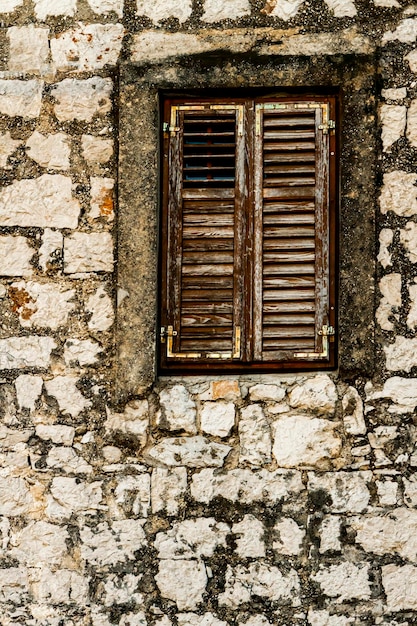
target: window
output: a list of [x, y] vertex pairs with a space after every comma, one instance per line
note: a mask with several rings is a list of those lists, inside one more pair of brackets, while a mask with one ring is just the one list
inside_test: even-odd
[[170, 98], [164, 104], [161, 276], [161, 371], [177, 373], [226, 370], [238, 371], [325, 368], [335, 366], [336, 290], [335, 286], [336, 168], [336, 97], [302, 95], [268, 98]]

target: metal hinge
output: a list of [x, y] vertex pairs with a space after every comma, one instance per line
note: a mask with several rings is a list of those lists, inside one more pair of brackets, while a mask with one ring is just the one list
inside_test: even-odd
[[[161, 327], [160, 332], [160, 337], [161, 343], [166, 343], [167, 349], [167, 358], [180, 358], [184, 359], [191, 358], [203, 358], [203, 353], [192, 352], [188, 353], [173, 352], [173, 337], [177, 336], [178, 333], [171, 324], [166, 327]], [[234, 333], [234, 352], [230, 352], [208, 353], [204, 355], [204, 358], [212, 359], [233, 359], [240, 358], [241, 348], [241, 330], [240, 326], [235, 326]]]
[[323, 325], [322, 329], [318, 333], [322, 338], [322, 352], [318, 353], [319, 352], [306, 353], [302, 352], [298, 353], [294, 353], [294, 358], [306, 358], [323, 359], [328, 358], [329, 354], [329, 337], [335, 336], [335, 330], [333, 326]]
[[329, 130], [333, 130], [336, 128], [336, 124], [334, 120], [329, 119], [330, 112], [329, 111], [329, 107], [327, 104], [323, 104], [322, 107], [323, 118], [323, 123], [319, 125], [319, 129], [323, 131], [323, 134], [328, 134]]

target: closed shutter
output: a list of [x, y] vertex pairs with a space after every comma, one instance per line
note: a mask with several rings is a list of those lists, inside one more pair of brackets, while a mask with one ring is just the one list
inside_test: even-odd
[[244, 185], [242, 164], [244, 156], [242, 105], [186, 105], [172, 107], [169, 153], [168, 213], [165, 225], [168, 237], [166, 288], [165, 299], [167, 304], [166, 327], [167, 359], [208, 361], [240, 358], [240, 341], [242, 308], [242, 233], [244, 213]]
[[195, 372], [221, 368], [239, 371], [325, 368], [335, 364], [334, 334], [335, 316], [335, 272], [336, 172], [334, 119], [336, 99], [324, 97], [292, 99], [288, 96], [281, 99], [245, 98], [233, 100], [168, 100], [165, 105], [164, 127], [163, 192], [161, 270], [161, 371]]
[[313, 102], [264, 103], [256, 105], [255, 160], [254, 166], [255, 188], [255, 218], [254, 225], [255, 247], [254, 292], [254, 341], [255, 359], [262, 361], [292, 361], [299, 358], [316, 359], [323, 350], [323, 329], [329, 326], [329, 216], [328, 211], [329, 175], [328, 132], [325, 126], [329, 113], [327, 104]]

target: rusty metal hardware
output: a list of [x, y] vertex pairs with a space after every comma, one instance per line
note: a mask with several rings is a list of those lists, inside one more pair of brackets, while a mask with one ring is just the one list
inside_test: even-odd
[[299, 358], [306, 358], [323, 359], [328, 358], [329, 354], [329, 337], [335, 336], [335, 330], [333, 326], [323, 325], [322, 329], [318, 333], [322, 338], [322, 352], [318, 352], [306, 353], [302, 352], [298, 353], [294, 353], [294, 357]]
[[208, 353], [204, 355], [202, 353], [192, 352], [189, 353], [173, 352], [173, 337], [177, 336], [178, 333], [171, 324], [166, 327], [161, 327], [160, 332], [160, 339], [161, 343], [166, 343], [167, 349], [167, 358], [179, 358], [183, 359], [192, 358], [225, 359], [231, 359], [240, 358], [241, 348], [241, 330], [240, 326], [235, 326], [234, 331], [234, 349], [233, 353], [231, 352]]
[[243, 129], [244, 109], [244, 105], [230, 104], [217, 105], [213, 104], [208, 104], [206, 105], [179, 105], [171, 107], [171, 112], [170, 125], [167, 121], [163, 123], [163, 132], [168, 132], [174, 134], [180, 131], [180, 127], [176, 125], [177, 123], [177, 115], [179, 111], [191, 111], [196, 110], [200, 111], [209, 110], [231, 110], [237, 112], [237, 133], [239, 136], [243, 136]]

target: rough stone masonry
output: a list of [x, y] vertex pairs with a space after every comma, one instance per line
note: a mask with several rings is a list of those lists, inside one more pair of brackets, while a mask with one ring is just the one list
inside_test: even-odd
[[[417, 623], [417, 96], [417, 5], [405, 0], [0, 0], [0, 369], [0, 622], [2, 626], [348, 626], [369, 625], [406, 626]], [[334, 80], [342, 90], [345, 71], [373, 136], [344, 131], [350, 152], [341, 155], [341, 246], [357, 251], [341, 255], [341, 281], [353, 291], [362, 267], [360, 253], [372, 259], [367, 285], [348, 320], [341, 306], [341, 350], [350, 347], [337, 372], [315, 374], [162, 378], [147, 375], [116, 393], [117, 380], [123, 379], [122, 328], [133, 301], [129, 280], [155, 291], [156, 268], [149, 265], [146, 236], [148, 225], [141, 214], [129, 225], [136, 247], [130, 258], [142, 271], [141, 275], [116, 274], [124, 251], [120, 225], [127, 221], [122, 180], [118, 181], [119, 164], [140, 146], [128, 143], [119, 111], [134, 106], [129, 100], [130, 86], [152, 67], [155, 89], [191, 71], [210, 58], [213, 80], [259, 85], [267, 61], [290, 77], [305, 62], [319, 84], [317, 66], [342, 68]], [[147, 143], [153, 119], [137, 108], [134, 119], [148, 153], [150, 178], [157, 162], [157, 150]], [[139, 314], [126, 319], [152, 369], [154, 334], [147, 345]], [[355, 341], [364, 329], [370, 337], [364, 368]], [[142, 317], [157, 319], [151, 303], [144, 299]], [[375, 79], [361, 92], [368, 75], [371, 60]], [[134, 195], [148, 194], [145, 183]], [[366, 169], [371, 150], [373, 170]]]

